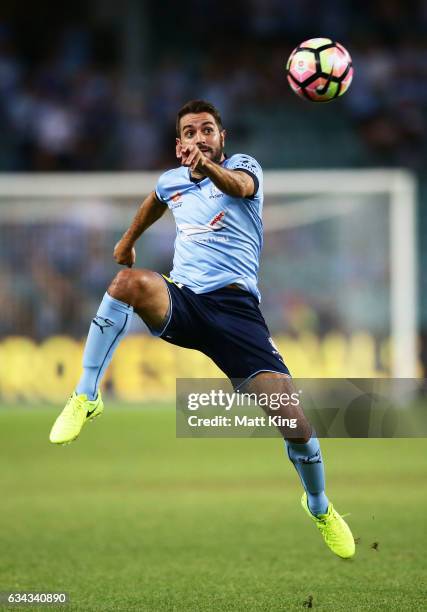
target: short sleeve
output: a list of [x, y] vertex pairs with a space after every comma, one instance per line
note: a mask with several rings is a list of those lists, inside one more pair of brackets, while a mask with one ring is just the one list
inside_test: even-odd
[[155, 192], [156, 197], [160, 203], [164, 204], [166, 206], [168, 205], [166, 199], [167, 201], [167, 197], [164, 186], [165, 183], [164, 178], [164, 174], [162, 174], [159, 178], [156, 185]]
[[251, 176], [254, 182], [254, 192], [252, 197], [255, 197], [259, 189], [260, 185], [262, 185], [262, 169], [259, 163], [252, 157], [248, 155], [244, 154], [235, 154], [228, 160], [227, 168], [231, 170], [237, 170], [242, 171], [246, 173]]

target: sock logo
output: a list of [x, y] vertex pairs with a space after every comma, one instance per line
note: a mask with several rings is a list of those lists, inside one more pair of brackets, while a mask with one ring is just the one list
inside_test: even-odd
[[92, 321], [94, 324], [100, 328], [102, 335], [104, 332], [104, 328], [112, 327], [114, 324], [114, 322], [107, 318], [104, 318], [100, 316], [96, 316]]
[[317, 451], [314, 455], [307, 457], [302, 457], [298, 459], [299, 462], [305, 464], [310, 464], [321, 463], [322, 461], [320, 453], [320, 451]]

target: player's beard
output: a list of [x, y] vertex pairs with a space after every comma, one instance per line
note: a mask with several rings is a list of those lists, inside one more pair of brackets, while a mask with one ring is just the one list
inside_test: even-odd
[[219, 146], [218, 148], [206, 147], [202, 147], [200, 148], [206, 157], [207, 157], [212, 161], [219, 164], [222, 161], [224, 148], [223, 146]]

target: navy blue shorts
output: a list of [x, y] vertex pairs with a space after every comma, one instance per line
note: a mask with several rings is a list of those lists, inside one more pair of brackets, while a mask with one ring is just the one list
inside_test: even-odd
[[270, 333], [259, 308], [258, 302], [252, 294], [241, 289], [225, 288], [198, 295], [185, 286], [179, 286], [165, 278], [170, 297], [170, 308], [168, 320], [163, 329], [159, 331], [151, 330], [153, 334], [170, 343], [183, 347], [200, 351], [212, 359], [233, 383], [237, 387], [245, 380], [262, 371], [280, 372], [289, 375], [289, 371], [271, 339]]

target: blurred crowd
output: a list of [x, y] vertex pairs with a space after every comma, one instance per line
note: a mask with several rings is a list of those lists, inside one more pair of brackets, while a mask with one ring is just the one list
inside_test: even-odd
[[[289, 91], [284, 74], [286, 58], [297, 43], [313, 36], [330, 35], [346, 45], [354, 58], [355, 76], [350, 95], [333, 110], [345, 117], [341, 126], [351, 139], [358, 135], [364, 157], [353, 162], [406, 165], [417, 170], [421, 168], [426, 151], [427, 64], [427, 1], [379, 0], [363, 7], [354, 2], [298, 0], [252, 0], [218, 4], [212, 0], [189, 0], [186, 4], [145, 2], [145, 29], [149, 34], [149, 43], [140, 51], [144, 56], [144, 66], [138, 74], [129, 75], [121, 49], [123, 29], [99, 29], [96, 23], [64, 22], [48, 40], [32, 43], [40, 52], [31, 54], [28, 40], [23, 44], [18, 22], [0, 21], [0, 170], [130, 170], [163, 168], [173, 163], [174, 118], [177, 110], [188, 98], [204, 97], [217, 104], [234, 139], [242, 143], [250, 134], [253, 122], [261, 122], [277, 109], [292, 123], [293, 113], [301, 112], [301, 102]], [[257, 133], [257, 138], [270, 142], [273, 127]]]
[[[388, 302], [388, 258], [380, 255], [386, 252], [386, 238], [379, 233], [384, 221], [380, 206], [375, 206], [363, 206], [346, 220], [330, 218], [327, 223], [309, 223], [304, 226], [278, 230], [270, 223], [266, 223], [261, 272], [259, 282], [262, 298], [262, 308], [273, 334], [288, 333], [296, 336], [303, 331], [321, 336], [339, 330], [345, 333], [367, 329], [382, 339], [389, 333]], [[122, 232], [115, 221], [124, 208], [124, 200], [112, 202], [86, 201], [86, 205], [97, 209], [99, 214], [92, 222], [82, 214], [81, 202], [75, 198], [57, 204], [60, 216], [53, 220], [31, 219], [38, 203], [28, 205], [28, 222], [22, 223], [3, 219], [0, 228], [0, 338], [18, 334], [41, 340], [54, 335], [69, 335], [76, 338], [83, 337], [105, 291], [120, 267], [113, 261], [112, 249]], [[176, 235], [175, 225], [170, 217], [145, 235], [137, 246], [137, 265], [168, 274], [172, 266], [173, 246]], [[144, 328], [135, 316], [133, 331]], [[339, 242], [347, 244], [344, 252]], [[274, 206], [274, 199], [270, 197], [269, 203]]]
[[0, 322], [0, 336], [27, 335], [38, 340], [57, 334], [68, 334], [77, 338], [83, 335], [112, 276], [114, 266], [111, 255], [111, 242], [118, 237], [71, 222], [56, 223], [29, 223], [25, 225], [4, 224], [1, 233], [0, 256], [0, 300], [2, 315]]

